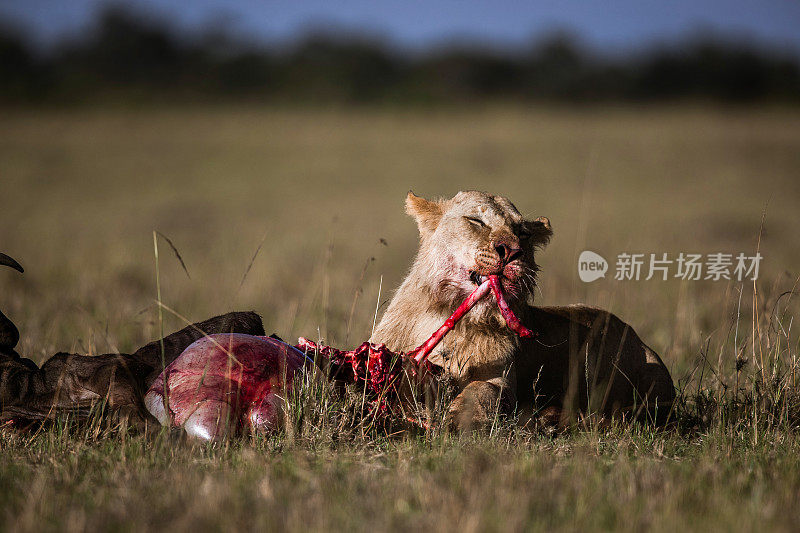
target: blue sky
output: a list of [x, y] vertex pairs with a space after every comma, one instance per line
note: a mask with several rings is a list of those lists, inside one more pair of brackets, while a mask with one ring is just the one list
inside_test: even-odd
[[[488, 41], [503, 45], [520, 45], [557, 28], [572, 31], [588, 44], [609, 51], [635, 49], [653, 42], [674, 40], [686, 35], [711, 31], [748, 38], [764, 44], [800, 52], [800, 0], [601, 0], [589, 1], [567, 0], [530, 1], [510, 0], [477, 1], [463, 0], [405, 0], [399, 1], [357, 0], [128, 0], [126, 4], [165, 15], [179, 26], [191, 30], [207, 27], [223, 22], [230, 28], [262, 40], [286, 40], [312, 26], [331, 25], [378, 35], [403, 46], [422, 47], [455, 39]], [[0, 18], [23, 24], [40, 43], [53, 43], [60, 35], [79, 33], [92, 19], [100, 0], [0, 0]]]

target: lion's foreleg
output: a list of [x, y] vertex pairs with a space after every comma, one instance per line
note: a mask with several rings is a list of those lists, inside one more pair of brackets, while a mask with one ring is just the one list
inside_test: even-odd
[[467, 384], [450, 405], [448, 414], [449, 426], [451, 430], [462, 432], [478, 431], [483, 432], [487, 431], [497, 422], [499, 418], [507, 415], [512, 411], [515, 404], [515, 395], [509, 379], [506, 376], [485, 381], [473, 381]]

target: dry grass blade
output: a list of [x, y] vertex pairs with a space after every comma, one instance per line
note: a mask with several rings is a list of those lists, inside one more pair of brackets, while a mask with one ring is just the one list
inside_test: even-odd
[[188, 269], [182, 257], [177, 248], [169, 238], [161, 232], [156, 230], [155, 233], [167, 242], [170, 247], [178, 260], [180, 264], [188, 279], [191, 279]]
[[268, 232], [265, 232], [254, 253], [249, 262], [240, 282], [238, 287], [237, 292], [242, 288], [245, 282], [247, 277], [250, 272], [255, 261], [260, 252], [265, 241], [268, 235]]

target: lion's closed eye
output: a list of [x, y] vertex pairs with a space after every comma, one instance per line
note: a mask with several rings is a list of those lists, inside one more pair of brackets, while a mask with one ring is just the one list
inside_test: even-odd
[[472, 216], [465, 216], [464, 219], [465, 220], [472, 225], [477, 228], [483, 228], [487, 227], [486, 223], [478, 217]]

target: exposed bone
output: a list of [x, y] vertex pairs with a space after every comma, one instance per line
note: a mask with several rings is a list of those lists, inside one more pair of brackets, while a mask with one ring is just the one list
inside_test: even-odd
[[527, 338], [535, 336], [533, 332], [527, 329], [519, 320], [513, 312], [503, 296], [502, 288], [497, 275], [490, 275], [488, 281], [491, 285], [492, 292], [494, 293], [498, 307], [508, 327], [523, 338]]
[[481, 299], [489, 292], [491, 284], [491, 280], [487, 279], [476, 288], [444, 323], [436, 332], [419, 347], [408, 354], [418, 364], [422, 363], [444, 337], [467, 312]]

